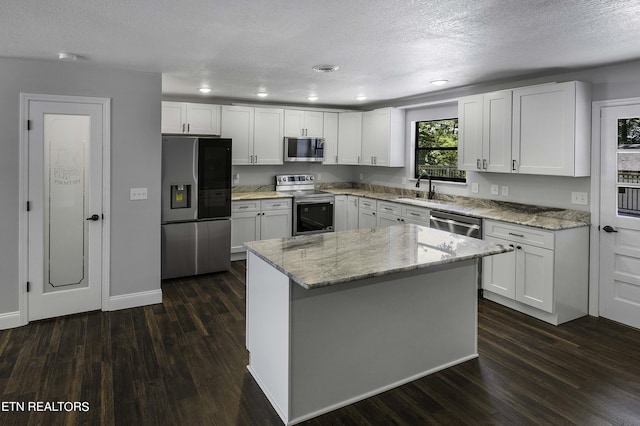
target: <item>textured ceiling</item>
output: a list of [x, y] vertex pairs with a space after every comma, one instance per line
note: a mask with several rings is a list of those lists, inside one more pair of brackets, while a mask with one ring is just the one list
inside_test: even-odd
[[[202, 96], [195, 90], [204, 83], [212, 88], [211, 97], [256, 100], [255, 93], [263, 89], [270, 94], [266, 101], [305, 104], [308, 94], [317, 94], [322, 105], [356, 105], [355, 95], [365, 94], [369, 103], [421, 94], [443, 89], [428, 85], [433, 79], [449, 79], [448, 88], [522, 76], [542, 75], [553, 71], [582, 68], [640, 58], [640, 1], [615, 0], [253, 0], [4, 0], [0, 6], [0, 57], [55, 59], [60, 51], [75, 53], [81, 60], [112, 67], [163, 73], [163, 94], [171, 96]], [[318, 64], [337, 64], [341, 68], [331, 75], [313, 72], [312, 67]]]

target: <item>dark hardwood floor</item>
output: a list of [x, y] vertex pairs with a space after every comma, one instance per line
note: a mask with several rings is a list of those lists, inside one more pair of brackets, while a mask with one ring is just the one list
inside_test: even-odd
[[[244, 262], [235, 262], [229, 272], [163, 282], [164, 304], [107, 313], [96, 312], [31, 323], [25, 327], [0, 331], [0, 425], [280, 425], [279, 419], [247, 371], [248, 355], [244, 346]], [[479, 358], [454, 367], [306, 422], [310, 425], [427, 425], [431, 424], [498, 425], [640, 425], [640, 331], [602, 319], [587, 317], [556, 327], [483, 300], [479, 306]], [[47, 402], [76, 402], [87, 401], [89, 410], [66, 412], [64, 406], [43, 406]], [[14, 403], [23, 403], [26, 410], [10, 411]], [[29, 412], [28, 402], [43, 403]]]

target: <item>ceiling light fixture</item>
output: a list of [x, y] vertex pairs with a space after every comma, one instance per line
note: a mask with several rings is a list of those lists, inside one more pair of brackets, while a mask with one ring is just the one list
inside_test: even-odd
[[314, 95], [311, 95], [307, 97], [307, 100], [311, 101], [315, 101], [318, 100], [318, 96]]
[[338, 70], [340, 66], [334, 65], [317, 65], [312, 68], [315, 72], [326, 73], [334, 72]]
[[363, 101], [367, 99], [367, 96], [361, 95], [359, 95], [354, 98], [359, 101]]
[[262, 97], [263, 98], [268, 96], [268, 93], [266, 92], [259, 92], [255, 94], [259, 97]]
[[58, 59], [66, 61], [76, 61], [77, 59], [77, 55], [71, 53], [65, 52], [60, 52], [58, 55]]
[[449, 80], [441, 79], [439, 80], [434, 80], [430, 81], [430, 84], [437, 86], [441, 86], [449, 82], [447, 81]]
[[197, 89], [199, 90], [197, 91], [200, 91], [202, 93], [208, 93], [212, 91], [212, 89], [208, 87], [201, 87]]

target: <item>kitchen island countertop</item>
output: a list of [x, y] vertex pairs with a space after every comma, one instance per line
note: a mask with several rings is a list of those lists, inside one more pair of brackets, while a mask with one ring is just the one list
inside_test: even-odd
[[512, 248], [476, 239], [411, 224], [406, 224], [382, 228], [372, 228], [259, 241], [244, 243], [247, 249], [264, 260], [304, 288], [309, 289], [322, 287], [379, 276], [441, 265], [511, 251]]

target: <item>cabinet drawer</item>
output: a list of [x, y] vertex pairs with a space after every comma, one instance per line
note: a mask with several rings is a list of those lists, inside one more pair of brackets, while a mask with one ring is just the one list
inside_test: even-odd
[[424, 208], [407, 206], [403, 206], [402, 211], [402, 216], [405, 218], [410, 218], [414, 220], [421, 221], [428, 223], [430, 218], [430, 210]]
[[366, 198], [361, 198], [360, 200], [360, 204], [359, 208], [363, 210], [367, 210], [376, 211], [377, 205], [377, 204], [376, 200], [374, 200]]
[[516, 242], [520, 242], [544, 248], [550, 249], [554, 249], [554, 233], [551, 231], [547, 231], [536, 228], [510, 224], [488, 220], [484, 220], [484, 235], [500, 238]]
[[278, 198], [276, 199], [266, 199], [262, 200], [261, 204], [262, 210], [281, 210], [286, 209], [288, 210], [292, 208], [292, 199], [288, 198]]
[[400, 216], [401, 214], [401, 208], [402, 206], [398, 204], [389, 202], [380, 201], [378, 202], [377, 203], [377, 211], [380, 213], [390, 214]]
[[232, 213], [235, 213], [251, 211], [256, 211], [260, 210], [260, 200], [245, 200], [241, 201], [232, 201]]

